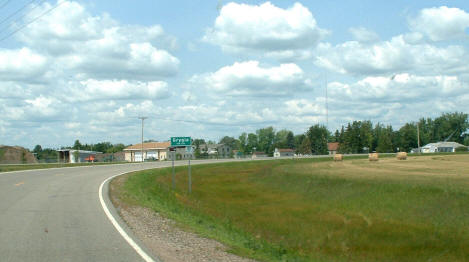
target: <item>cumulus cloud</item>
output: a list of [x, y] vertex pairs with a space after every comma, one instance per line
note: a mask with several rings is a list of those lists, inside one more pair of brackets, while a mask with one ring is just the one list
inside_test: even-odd
[[71, 83], [70, 93], [73, 95], [68, 95], [63, 98], [71, 102], [78, 101], [90, 101], [94, 100], [117, 99], [121, 100], [126, 99], [161, 99], [169, 97], [170, 95], [167, 83], [162, 81], [144, 82], [130, 82], [126, 80], [103, 80], [89, 79], [75, 84]]
[[[106, 14], [99, 16], [93, 16], [81, 5], [77, 2], [60, 0], [64, 2], [53, 12], [41, 19], [41, 23], [32, 23], [18, 33], [18, 39], [32, 49], [46, 56], [53, 57], [57, 67], [65, 69], [70, 73], [81, 74], [90, 78], [110, 78], [144, 80], [156, 80], [163, 77], [172, 76], [177, 73], [180, 61], [168, 51], [175, 49], [177, 45], [175, 38], [166, 34], [160, 25], [145, 26], [135, 25], [122, 25]], [[31, 12], [25, 20], [31, 19], [51, 8], [51, 4], [46, 2]]]
[[332, 99], [351, 101], [390, 103], [411, 103], [419, 101], [427, 101], [430, 103], [437, 100], [444, 99], [448, 99], [451, 97], [456, 97], [469, 91], [469, 86], [463, 83], [455, 76], [422, 76], [406, 74], [396, 74], [391, 77], [368, 77], [351, 84], [337, 82], [333, 82], [328, 85]]
[[269, 2], [258, 5], [238, 4], [233, 2], [223, 6], [219, 15], [216, 19], [213, 28], [208, 29], [203, 39], [208, 42], [221, 46], [223, 50], [231, 52], [253, 52], [275, 57], [284, 58], [304, 57], [310, 55], [310, 49], [314, 47], [327, 33], [327, 31], [318, 27], [315, 19], [309, 10], [300, 3], [295, 3], [291, 8], [283, 9], [275, 6]]
[[47, 71], [48, 67], [48, 58], [40, 54], [36, 53], [30, 49], [25, 47], [20, 49], [12, 50], [0, 50], [0, 81], [20, 81], [35, 82], [39, 81], [43, 74]]
[[462, 57], [467, 57], [468, 55], [465, 49], [460, 46], [455, 46], [439, 47], [428, 44], [420, 44], [408, 43], [408, 39], [417, 36], [400, 35], [392, 38], [390, 41], [383, 41], [372, 44], [366, 44], [356, 41], [349, 41], [333, 46], [330, 44], [321, 44], [318, 48], [318, 56], [315, 62], [316, 65], [344, 74], [361, 75], [373, 75], [401, 73], [410, 71], [420, 73], [424, 72], [429, 73], [452, 73], [463, 72], [468, 69]]
[[269, 67], [263, 66], [257, 61], [249, 61], [245, 62], [237, 62], [230, 66], [226, 66], [221, 68], [215, 72], [202, 75], [193, 76], [189, 81], [190, 85], [205, 88], [210, 93], [215, 95], [232, 96], [288, 96], [297, 91], [306, 90], [312, 88], [312, 81], [306, 77], [302, 69], [297, 65], [292, 63]]
[[469, 13], [466, 12], [458, 8], [451, 8], [444, 6], [439, 7], [425, 8], [420, 11], [417, 17], [409, 19], [409, 23], [412, 30], [423, 33], [433, 41], [451, 40], [458, 39], [469, 39], [466, 29], [469, 27]]
[[362, 42], [375, 42], [379, 40], [379, 38], [378, 34], [374, 32], [363, 27], [353, 27], [349, 29], [349, 31], [357, 41]]

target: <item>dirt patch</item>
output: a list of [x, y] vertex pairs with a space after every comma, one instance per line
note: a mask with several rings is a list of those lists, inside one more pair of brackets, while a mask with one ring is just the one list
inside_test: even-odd
[[152, 253], [163, 261], [167, 262], [186, 261], [214, 261], [253, 262], [254, 260], [238, 257], [225, 251], [229, 248], [214, 240], [203, 238], [193, 233], [187, 232], [176, 226], [175, 222], [162, 216], [150, 209], [132, 205], [120, 200], [117, 196], [121, 195], [121, 189], [128, 175], [123, 175], [112, 180], [110, 184], [110, 190], [111, 200], [121, 216], [137, 238], [139, 238]]

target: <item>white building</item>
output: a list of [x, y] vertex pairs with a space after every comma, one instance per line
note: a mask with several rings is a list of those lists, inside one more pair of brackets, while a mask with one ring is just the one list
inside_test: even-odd
[[95, 162], [96, 160], [96, 156], [97, 154], [101, 154], [101, 152], [91, 151], [82, 150], [70, 149], [60, 149], [62, 150], [57, 150], [57, 151], [59, 155], [59, 162], [68, 163], [76, 163], [91, 162]]
[[275, 148], [273, 156], [276, 157], [293, 157], [294, 155], [294, 150], [292, 149], [281, 149]]
[[225, 144], [203, 144], [199, 146], [201, 153], [207, 153], [210, 158], [228, 158], [232, 157], [232, 148], [229, 146]]
[[[150, 142], [141, 144], [136, 144], [128, 147], [123, 150], [125, 154], [125, 160], [129, 162], [142, 162], [142, 150], [143, 152], [143, 160], [171, 160], [174, 152], [170, 152], [171, 143], [168, 141], [166, 142]], [[174, 155], [176, 160], [194, 159], [194, 150], [187, 150], [186, 147], [182, 147], [178, 148], [175, 148]]]
[[446, 152], [455, 152], [457, 147], [465, 147], [465, 146], [456, 142], [438, 142], [436, 143], [430, 143], [422, 147], [421, 148], [421, 152], [423, 153], [427, 153]]

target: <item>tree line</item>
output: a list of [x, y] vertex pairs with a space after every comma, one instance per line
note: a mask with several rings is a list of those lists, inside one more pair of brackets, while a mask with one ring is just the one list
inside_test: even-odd
[[[460, 143], [469, 146], [469, 136], [467, 132], [469, 127], [468, 114], [460, 112], [444, 113], [440, 116], [435, 118], [422, 118], [418, 121], [404, 124], [401, 128], [395, 129], [390, 125], [379, 123], [375, 124], [368, 120], [350, 122], [331, 133], [324, 125], [317, 124], [313, 125], [302, 134], [295, 135], [292, 131], [286, 129], [276, 130], [271, 126], [259, 129], [249, 133], [244, 132], [237, 138], [225, 135], [218, 143], [227, 145], [245, 155], [249, 155], [256, 151], [263, 152], [271, 156], [276, 148], [286, 148], [293, 149], [299, 154], [314, 154], [319, 155], [328, 153], [327, 142], [339, 142], [339, 153], [395, 152], [402, 151], [408, 152], [412, 149], [418, 147], [417, 132], [420, 139], [420, 146], [430, 143], [448, 140]], [[103, 142], [95, 144], [82, 144], [77, 139], [71, 149], [96, 151], [106, 153], [114, 153], [122, 151], [126, 147], [123, 143], [114, 144]], [[57, 151], [48, 148], [44, 149], [38, 144], [33, 151], [39, 160], [44, 159], [57, 159]], [[197, 138], [193, 140], [196, 158], [205, 157], [200, 149], [201, 144], [214, 144], [214, 141], [208, 141]]]
[[[257, 151], [264, 152], [272, 157], [275, 148], [288, 148], [293, 149], [300, 154], [314, 154], [319, 155], [328, 153], [327, 142], [339, 142], [339, 153], [395, 152], [402, 151], [408, 152], [412, 149], [418, 147], [417, 132], [420, 137], [420, 146], [430, 143], [448, 140], [460, 143], [469, 146], [469, 135], [467, 131], [469, 127], [468, 114], [456, 112], [454, 113], [444, 113], [435, 119], [429, 118], [422, 118], [416, 122], [407, 123], [397, 130], [390, 125], [379, 123], [374, 124], [369, 120], [349, 122], [344, 126], [332, 133], [323, 125], [317, 124], [311, 126], [305, 133], [296, 135], [291, 131], [284, 129], [277, 131], [271, 126], [259, 129], [251, 133], [244, 132], [237, 138], [228, 136], [224, 136], [219, 142], [227, 145], [234, 149], [239, 151], [246, 155]], [[200, 145], [205, 143], [205, 139], [195, 139], [196, 153]]]

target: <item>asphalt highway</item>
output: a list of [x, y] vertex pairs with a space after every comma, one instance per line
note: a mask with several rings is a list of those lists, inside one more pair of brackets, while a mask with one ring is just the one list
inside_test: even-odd
[[[140, 261], [145, 261], [129, 244], [113, 225], [107, 216], [100, 201], [99, 187], [107, 178], [124, 173], [144, 169], [171, 166], [171, 162], [160, 162], [114, 165], [107, 165], [23, 171], [6, 173], [0, 173], [0, 261]], [[118, 216], [110, 203], [108, 196], [107, 184], [103, 188], [103, 198], [110, 212], [124, 230], [154, 261], [158, 261], [157, 257], [153, 257], [132, 235]], [[194, 164], [216, 162], [213, 159], [204, 161], [193, 161]], [[176, 161], [177, 165], [185, 165], [188, 161]]]
[[[133, 235], [120, 218], [111, 203], [108, 196], [108, 184], [103, 182], [116, 175], [138, 170], [171, 166], [171, 161], [127, 164], [75, 167], [34, 170], [0, 173], [0, 261], [103, 261], [159, 261], [157, 257], [151, 254]], [[195, 164], [244, 160], [204, 160], [190, 161]], [[176, 165], [187, 165], [187, 161], [176, 161]]]

